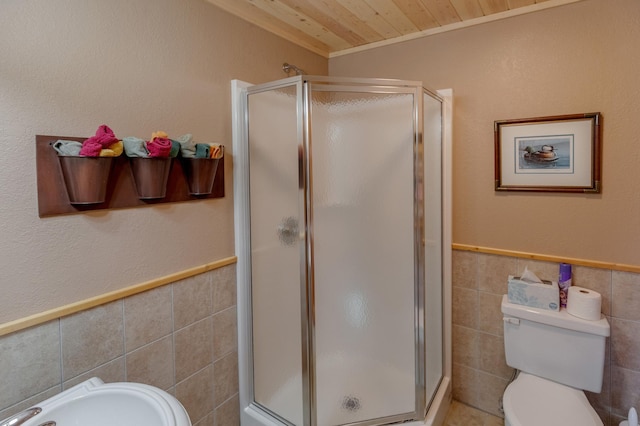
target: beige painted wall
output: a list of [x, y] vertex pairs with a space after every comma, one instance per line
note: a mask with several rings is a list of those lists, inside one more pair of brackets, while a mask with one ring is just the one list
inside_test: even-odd
[[[587, 0], [577, 3], [394, 45], [331, 59], [329, 66], [331, 76], [381, 77], [420, 80], [433, 89], [454, 88], [453, 213], [453, 239], [455, 243], [640, 266], [640, 149], [638, 138], [640, 134], [640, 2], [636, 0]], [[598, 195], [567, 194], [495, 193], [494, 188], [494, 162], [493, 125], [496, 120], [591, 112], [603, 113], [603, 192]]]
[[[316, 74], [327, 74], [327, 61], [217, 9], [203, 0], [134, 0], [95, 1], [71, 0], [7, 0], [0, 2], [0, 204], [0, 323], [23, 317], [234, 255], [230, 94], [230, 80], [235, 78], [256, 83], [287, 77], [280, 68], [285, 60]], [[191, 132], [196, 140], [221, 142], [227, 145], [226, 198], [217, 200], [180, 203], [114, 211], [106, 211], [43, 219], [38, 218], [35, 155], [35, 134], [47, 134], [89, 137], [105, 122], [120, 136], [149, 137], [152, 131], [164, 130], [173, 136]]]

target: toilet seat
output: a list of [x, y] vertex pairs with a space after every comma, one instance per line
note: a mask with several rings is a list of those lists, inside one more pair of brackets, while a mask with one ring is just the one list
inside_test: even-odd
[[602, 422], [582, 391], [522, 372], [507, 388], [503, 397], [503, 405], [505, 416], [505, 426], [603, 426]]

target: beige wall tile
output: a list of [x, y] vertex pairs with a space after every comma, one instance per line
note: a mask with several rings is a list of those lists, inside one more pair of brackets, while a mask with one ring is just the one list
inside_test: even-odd
[[175, 366], [176, 382], [180, 382], [197, 371], [205, 367], [213, 361], [213, 338], [212, 319], [209, 317], [175, 332]]
[[499, 410], [499, 401], [508, 383], [508, 380], [489, 374], [478, 372], [478, 403], [477, 407], [496, 416], [500, 416], [502, 415]]
[[611, 345], [610, 343], [611, 339], [607, 339], [607, 342], [605, 352], [605, 357], [602, 388], [600, 393], [596, 393], [585, 391], [585, 393], [592, 406], [597, 409], [606, 411], [610, 411], [611, 405]]
[[612, 304], [611, 311], [611, 315], [618, 318], [631, 320], [640, 321], [640, 274], [625, 272], [613, 271], [612, 276], [612, 294], [611, 298]]
[[236, 265], [234, 264], [216, 270], [211, 273], [212, 290], [213, 294], [212, 299], [214, 313], [221, 311], [237, 304], [236, 279]]
[[75, 377], [70, 380], [64, 382], [63, 386], [65, 390], [74, 386], [91, 378], [96, 377], [100, 378], [103, 382], [107, 383], [122, 382], [126, 380], [125, 375], [125, 357], [122, 356], [115, 359], [85, 373]]
[[175, 397], [182, 403], [189, 415], [191, 422], [195, 424], [210, 414], [214, 410], [213, 397], [214, 379], [212, 366], [208, 366], [181, 382], [177, 383], [175, 389]]
[[174, 321], [174, 330], [178, 330], [210, 315], [212, 311], [212, 293], [208, 274], [201, 274], [172, 284], [173, 293]]
[[503, 324], [501, 308], [502, 295], [479, 292], [479, 330], [488, 333], [500, 336], [503, 336]]
[[59, 384], [61, 375], [60, 360], [60, 344], [59, 321], [55, 320], [47, 323], [10, 334], [0, 339], [0, 390], [0, 410], [4, 409]]
[[452, 395], [454, 399], [474, 407], [478, 407], [478, 370], [465, 366], [461, 364], [453, 363], [452, 380]]
[[626, 418], [630, 407], [640, 407], [640, 372], [624, 369], [616, 366], [612, 366], [611, 373], [611, 381], [612, 385], [611, 390], [611, 402], [612, 414], [625, 417]]
[[[614, 426], [614, 424], [611, 423], [609, 411], [596, 406], [593, 406], [593, 402], [592, 405], [597, 414], [602, 421], [604, 426]], [[620, 424], [615, 422], [615, 426], [617, 426]]]
[[454, 325], [452, 329], [452, 356], [453, 362], [464, 365], [471, 368], [479, 368], [479, 334], [476, 330], [460, 326]]
[[216, 360], [229, 353], [237, 351], [237, 311], [235, 307], [232, 307], [213, 315], [213, 359]]
[[174, 361], [173, 340], [172, 336], [168, 336], [159, 340], [144, 346], [126, 355], [126, 371], [127, 381], [142, 383], [154, 386], [164, 390], [171, 388], [174, 384]]
[[125, 350], [129, 352], [154, 341], [169, 334], [173, 331], [172, 314], [172, 301], [171, 286], [165, 286], [129, 297], [124, 299], [125, 337]]
[[609, 425], [604, 425], [607, 426], [619, 426], [619, 425], [623, 420], [627, 420], [627, 416], [629, 415], [625, 414], [624, 416], [614, 415], [616, 414], [610, 414], [609, 419], [610, 417], [610, 421]]
[[517, 259], [509, 257], [486, 254], [478, 254], [478, 286], [479, 290], [500, 295], [505, 294], [507, 290], [508, 275], [516, 275], [519, 273], [517, 269]]
[[234, 352], [226, 356], [215, 362], [214, 367], [214, 400], [216, 408], [232, 396], [237, 393], [239, 388], [238, 381], [238, 365], [237, 352]]
[[193, 425], [194, 426], [215, 426], [215, 412], [212, 412], [206, 416], [198, 422]]
[[453, 250], [452, 255], [452, 286], [474, 289], [478, 289], [478, 285], [477, 258], [478, 254], [470, 251], [465, 251]]
[[602, 297], [602, 313], [606, 315], [611, 315], [612, 278], [612, 274], [611, 270], [593, 268], [581, 266], [574, 266], [572, 270], [572, 285], [583, 287], [600, 293]]
[[40, 393], [39, 393], [29, 398], [23, 400], [18, 403], [11, 406], [5, 409], [0, 410], [0, 420], [7, 418], [16, 414], [23, 410], [31, 407], [41, 402], [54, 396], [62, 391], [61, 385], [57, 385]]
[[510, 379], [513, 374], [514, 369], [508, 366], [505, 358], [504, 341], [503, 337], [485, 333], [479, 333], [479, 355], [480, 353], [479, 367], [481, 371], [497, 376], [503, 379]]
[[[604, 426], [613, 426], [615, 425], [611, 424], [610, 418], [609, 411], [603, 410], [597, 407], [594, 407], [595, 411], [602, 421]], [[616, 423], [615, 426], [618, 426], [618, 423]]]
[[452, 320], [453, 324], [473, 328], [477, 328], [478, 324], [478, 291], [474, 290], [457, 287], [452, 288]]
[[623, 320], [615, 318], [611, 318], [610, 322], [611, 328], [611, 357], [613, 365], [624, 368], [639, 371], [640, 369], [640, 322]]
[[216, 408], [215, 413], [215, 426], [240, 426], [240, 415], [239, 398], [237, 394], [236, 394]]
[[124, 354], [123, 307], [122, 299], [111, 303], [93, 308], [61, 319], [63, 380], [67, 380], [84, 373], [98, 366], [106, 363]]
[[449, 409], [446, 417], [443, 426], [487, 426], [487, 414], [479, 410], [467, 405], [454, 400]]

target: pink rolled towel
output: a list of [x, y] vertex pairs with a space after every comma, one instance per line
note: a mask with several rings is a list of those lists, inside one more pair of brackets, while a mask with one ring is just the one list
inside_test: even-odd
[[98, 157], [102, 150], [102, 146], [99, 142], [87, 140], [83, 144], [81, 149], [79, 153], [80, 156], [94, 157]]
[[106, 125], [101, 125], [97, 130], [95, 135], [84, 142], [79, 154], [82, 156], [99, 156], [102, 149], [107, 148], [117, 142], [119, 142], [113, 131]]
[[172, 147], [172, 143], [170, 139], [161, 137], [155, 137], [150, 141], [146, 143], [146, 147], [149, 153], [149, 157], [169, 157]]

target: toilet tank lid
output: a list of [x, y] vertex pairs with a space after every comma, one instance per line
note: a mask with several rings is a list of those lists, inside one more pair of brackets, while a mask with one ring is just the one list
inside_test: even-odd
[[582, 319], [569, 314], [564, 307], [559, 311], [553, 311], [516, 304], [508, 302], [508, 295], [503, 295], [501, 307], [502, 313], [510, 316], [535, 322], [567, 329], [606, 337], [610, 335], [610, 326], [606, 318], [602, 314], [600, 320], [592, 321]]

